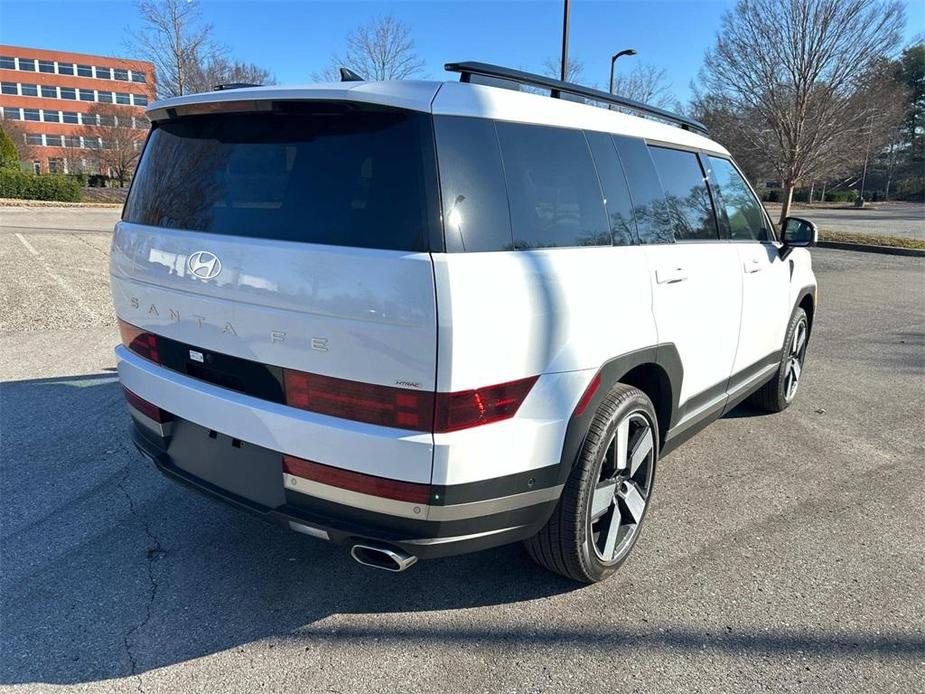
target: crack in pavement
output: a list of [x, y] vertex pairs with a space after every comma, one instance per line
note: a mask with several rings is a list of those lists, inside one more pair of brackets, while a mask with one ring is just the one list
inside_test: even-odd
[[152, 531], [147, 521], [136, 509], [134, 499], [124, 486], [131, 470], [131, 465], [126, 465], [124, 474], [117, 485], [127, 499], [131, 515], [139, 519], [141, 523], [145, 534], [152, 544], [146, 549], [146, 563], [149, 585], [149, 593], [143, 619], [126, 633], [123, 638], [123, 644], [131, 666], [131, 675], [137, 679], [137, 689], [140, 694], [144, 694], [141, 675], [137, 671], [137, 662], [130, 642], [133, 635], [145, 627], [151, 619], [153, 605], [157, 595], [159, 585], [154, 572], [153, 562], [158, 559], [166, 553], [157, 537]]

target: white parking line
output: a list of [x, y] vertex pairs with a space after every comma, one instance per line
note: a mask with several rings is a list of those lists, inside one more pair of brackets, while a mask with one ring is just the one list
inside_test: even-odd
[[96, 320], [100, 319], [100, 314], [88, 305], [83, 299], [78, 291], [76, 290], [54, 271], [44, 258], [21, 233], [16, 232], [16, 236], [25, 247], [29, 253], [40, 260], [45, 271], [61, 288], [64, 292], [70, 296], [78, 306], [86, 312], [92, 319]]

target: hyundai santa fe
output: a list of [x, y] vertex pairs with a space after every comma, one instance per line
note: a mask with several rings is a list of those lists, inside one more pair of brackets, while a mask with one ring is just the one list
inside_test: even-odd
[[779, 234], [728, 151], [690, 119], [572, 84], [481, 63], [448, 64], [460, 81], [348, 81], [302, 87], [247, 87], [168, 99], [148, 107], [152, 126], [112, 245], [111, 277], [122, 342], [116, 351], [135, 444], [166, 476], [294, 531], [344, 546], [362, 564], [399, 572], [418, 560], [522, 541], [538, 564], [578, 581], [594, 583], [611, 575], [632, 550], [652, 502], [657, 460], [746, 398], [772, 413], [788, 407], [799, 389], [814, 317], [816, 285], [807, 248], [817, 240], [812, 223], [788, 217]]

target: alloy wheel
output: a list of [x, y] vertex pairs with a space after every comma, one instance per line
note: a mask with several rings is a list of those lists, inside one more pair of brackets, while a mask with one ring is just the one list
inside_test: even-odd
[[784, 383], [784, 391], [786, 402], [791, 402], [795, 396], [799, 384], [806, 347], [808, 333], [806, 318], [801, 318], [797, 325], [789, 347], [787, 359]]

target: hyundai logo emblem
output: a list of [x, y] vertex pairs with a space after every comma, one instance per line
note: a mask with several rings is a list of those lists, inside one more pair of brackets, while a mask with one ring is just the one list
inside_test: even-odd
[[191, 274], [195, 277], [204, 280], [208, 280], [214, 278], [220, 274], [222, 267], [220, 260], [212, 253], [207, 251], [197, 251], [190, 255], [187, 262], [187, 266]]

